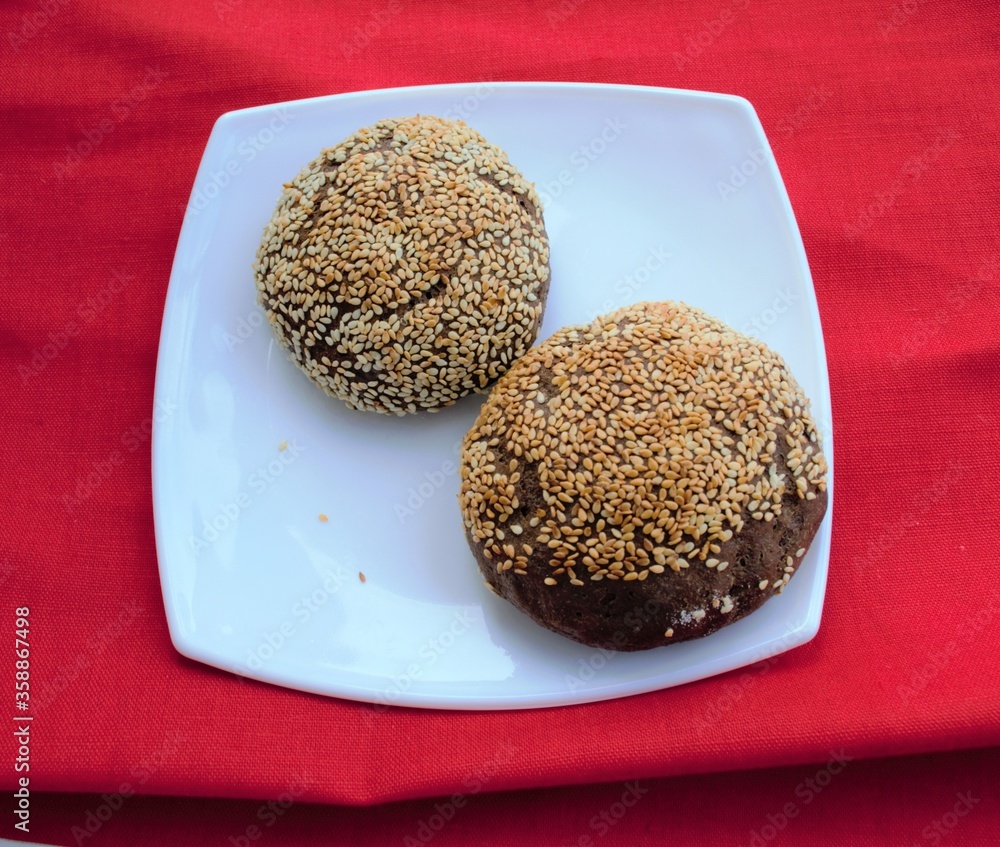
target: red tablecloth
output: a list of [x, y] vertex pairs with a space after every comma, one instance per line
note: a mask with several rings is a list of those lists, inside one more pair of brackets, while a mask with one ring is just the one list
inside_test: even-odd
[[830, 773], [825, 762], [761, 772], [753, 771], [516, 792], [467, 794], [457, 805], [449, 798], [422, 799], [367, 808], [311, 805], [298, 802], [290, 795], [277, 800], [233, 801], [137, 797], [126, 800], [107, 818], [107, 800], [97, 795], [42, 795], [36, 800], [37, 838], [56, 844], [129, 846], [155, 844], [167, 847], [245, 847], [249, 845], [296, 845], [300, 847], [391, 845], [406, 847], [520, 847], [533, 843], [582, 847], [691, 845], [737, 847], [888, 845], [897, 847], [992, 847], [1000, 842], [1000, 804], [996, 776], [1000, 768], [1000, 751], [990, 750], [848, 762], [841, 773]]
[[[0, 585], [3, 621], [13, 631], [17, 607], [31, 608], [31, 787], [33, 791], [115, 793], [124, 781], [141, 794], [273, 799], [296, 784], [302, 801], [359, 804], [452, 794], [475, 780], [491, 791], [826, 762], [833, 748], [861, 758], [1000, 743], [1000, 681], [993, 636], [1000, 619], [997, 567], [1000, 275], [997, 136], [1000, 9], [992, 2], [910, 0], [842, 3], [718, 0], [677, 4], [556, 0], [552, 4], [352, 3], [176, 2], [33, 0], [0, 9], [2, 139], [0, 363], [4, 457], [0, 465]], [[588, 706], [519, 713], [372, 712], [368, 707], [246, 682], [180, 658], [169, 643], [159, 589], [150, 503], [149, 428], [158, 333], [172, 256], [196, 168], [212, 123], [222, 111], [287, 99], [397, 85], [496, 79], [605, 81], [739, 93], [753, 101], [773, 143], [810, 257], [827, 340], [837, 443], [837, 492], [830, 583], [822, 628], [816, 640], [761, 667], [658, 693]], [[745, 783], [721, 777], [663, 784], [720, 794]], [[489, 806], [501, 820], [519, 813], [522, 794]], [[12, 654], [3, 672], [6, 711], [14, 715]], [[912, 803], [914, 822], [937, 813], [933, 804]], [[17, 773], [4, 764], [0, 784], [13, 787]], [[6, 732], [2, 762], [17, 755]], [[572, 805], [578, 793], [544, 795]]]

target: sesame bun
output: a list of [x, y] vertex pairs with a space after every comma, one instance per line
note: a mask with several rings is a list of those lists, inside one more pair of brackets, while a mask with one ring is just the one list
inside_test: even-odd
[[805, 396], [778, 354], [700, 311], [679, 303], [638, 303], [583, 325], [563, 329], [527, 353], [494, 387], [462, 447], [460, 501], [467, 538], [485, 579], [494, 590], [545, 627], [588, 645], [619, 650], [640, 650], [706, 635], [752, 612], [783, 589], [799, 565], [827, 510], [826, 464]]
[[534, 343], [542, 318], [549, 277], [549, 251], [537, 192], [509, 162], [505, 153], [466, 125], [428, 115], [380, 121], [319, 154], [285, 189], [265, 230], [254, 268], [259, 300], [279, 341], [315, 383], [353, 408], [395, 414], [438, 409], [471, 392], [484, 390]]

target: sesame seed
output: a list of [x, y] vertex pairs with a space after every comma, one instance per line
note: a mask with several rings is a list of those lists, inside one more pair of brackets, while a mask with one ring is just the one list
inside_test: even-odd
[[541, 323], [549, 276], [549, 251], [536, 190], [510, 164], [505, 153], [465, 124], [429, 115], [379, 121], [324, 151], [287, 184], [261, 240], [254, 267], [258, 298], [277, 339], [299, 366], [320, 388], [356, 409], [399, 415], [448, 406], [467, 393], [485, 390], [531, 347]]
[[[698, 310], [670, 302], [637, 304], [595, 319], [591, 324], [566, 327], [528, 351], [498, 380], [463, 442], [459, 499], [467, 535], [496, 559], [518, 553], [529, 580], [560, 580], [563, 572], [572, 586], [605, 588], [605, 581], [668, 581], [686, 596], [693, 587], [701, 618], [707, 607], [738, 616], [734, 590], [743, 579], [761, 580], [752, 563], [729, 570], [739, 557], [742, 531], [784, 533], [790, 503], [824, 490], [827, 471], [804, 394], [778, 354]], [[519, 542], [509, 550], [503, 546], [504, 535]], [[772, 583], [760, 580], [760, 591]]]

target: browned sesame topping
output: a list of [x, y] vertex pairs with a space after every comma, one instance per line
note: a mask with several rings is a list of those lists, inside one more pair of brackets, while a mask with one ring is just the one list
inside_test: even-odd
[[[601, 317], [588, 325], [567, 327], [528, 352], [499, 380], [463, 443], [460, 501], [468, 534], [493, 561], [508, 557], [505, 529], [528, 551], [542, 549], [549, 567], [539, 576], [552, 586], [563, 576], [573, 586], [600, 585], [604, 578], [625, 580], [668, 579], [697, 563], [721, 573], [731, 566], [718, 555], [749, 520], [770, 521], [781, 515], [783, 498], [826, 490], [826, 465], [805, 396], [779, 355], [757, 340], [741, 335], [700, 310], [670, 302], [638, 304]], [[734, 599], [719, 596], [719, 610], [725, 615], [735, 608]], [[789, 448], [786, 461], [775, 461], [779, 439]]]
[[366, 577], [364, 573], [359, 571], [358, 575], [361, 583], [365, 583], [366, 581]]
[[504, 152], [464, 124], [430, 116], [382, 120], [324, 151], [286, 186], [265, 233], [254, 266], [259, 300], [279, 341], [313, 381], [354, 408], [397, 414], [440, 408], [471, 392], [485, 390], [533, 343], [540, 325], [548, 279], [548, 246], [536, 191], [511, 165]]

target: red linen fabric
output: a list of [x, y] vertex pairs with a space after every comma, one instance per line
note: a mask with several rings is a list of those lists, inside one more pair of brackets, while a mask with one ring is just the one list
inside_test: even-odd
[[274, 800], [218, 800], [136, 797], [125, 800], [107, 817], [108, 800], [98, 795], [42, 795], [36, 800], [37, 840], [68, 845], [207, 847], [372, 845], [455, 847], [519, 847], [533, 843], [571, 847], [641, 847], [679, 844], [736, 847], [826, 847], [890, 845], [899, 847], [981, 847], [1000, 843], [1000, 801], [996, 786], [1000, 757], [995, 749], [847, 763], [843, 771], [827, 776], [827, 762], [766, 771], [751, 771], [512, 792], [467, 794], [456, 802], [452, 797], [405, 801], [372, 807], [343, 807], [299, 803], [289, 794]]
[[[0, 8], [0, 174], [0, 376], [4, 458], [0, 465], [0, 616], [12, 640], [16, 608], [31, 607], [32, 790], [113, 793], [126, 781], [141, 794], [273, 799], [298, 779], [304, 802], [366, 804], [451, 794], [473, 778], [495, 791], [825, 762], [832, 748], [859, 758], [987, 746], [1000, 743], [1000, 679], [993, 636], [1000, 619], [997, 458], [1000, 427], [1000, 255], [997, 148], [1000, 11], [993, 2], [701, 0], [689, 4], [587, 0], [483, 4], [229, 0], [88, 3], [65, 0], [17, 0]], [[181, 658], [170, 646], [159, 589], [150, 501], [149, 427], [160, 320], [174, 248], [197, 165], [213, 122], [222, 112], [258, 104], [361, 89], [474, 80], [563, 80], [645, 84], [741, 94], [755, 105], [774, 147], [810, 258], [827, 342], [837, 444], [837, 489], [830, 580], [822, 627], [814, 642], [757, 667], [674, 689], [607, 703], [516, 713], [374, 712], [368, 707], [247, 682]], [[0, 659], [7, 711], [13, 712], [14, 656]], [[15, 786], [14, 768], [1, 767], [0, 786]], [[496, 804], [512, 815], [520, 794]], [[6, 732], [2, 761], [17, 754]]]

